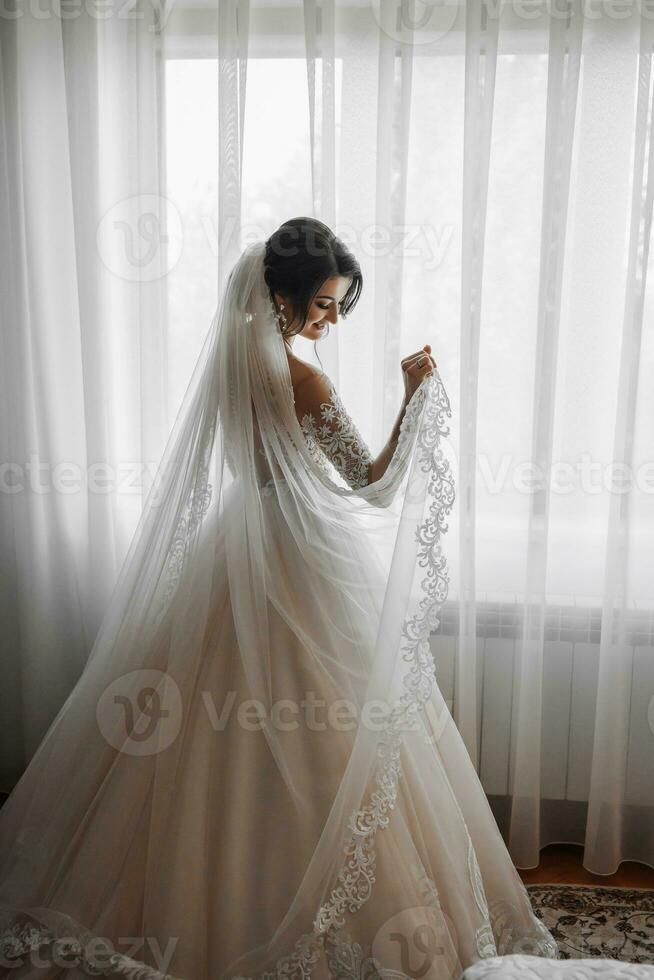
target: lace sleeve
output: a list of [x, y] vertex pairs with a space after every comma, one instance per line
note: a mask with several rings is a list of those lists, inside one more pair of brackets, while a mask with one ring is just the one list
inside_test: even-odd
[[369, 485], [370, 467], [374, 458], [343, 404], [330, 379], [324, 373], [313, 377], [301, 385], [296, 396], [296, 411], [311, 454], [320, 467], [332, 475], [327, 460], [353, 490]]

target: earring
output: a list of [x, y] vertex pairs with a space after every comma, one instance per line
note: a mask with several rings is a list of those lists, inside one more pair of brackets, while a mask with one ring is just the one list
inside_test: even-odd
[[288, 321], [286, 315], [282, 312], [285, 308], [283, 302], [280, 306], [280, 311], [278, 317], [278, 321], [280, 326], [281, 334], [285, 334]]

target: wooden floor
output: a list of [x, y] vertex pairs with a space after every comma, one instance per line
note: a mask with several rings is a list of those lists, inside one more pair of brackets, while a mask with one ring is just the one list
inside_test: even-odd
[[623, 862], [614, 875], [596, 875], [586, 870], [582, 865], [583, 847], [578, 845], [554, 844], [543, 848], [540, 853], [540, 863], [537, 868], [525, 870], [518, 869], [524, 884], [551, 883], [600, 885], [606, 887], [616, 887], [654, 889], [654, 869], [643, 864], [632, 862]]

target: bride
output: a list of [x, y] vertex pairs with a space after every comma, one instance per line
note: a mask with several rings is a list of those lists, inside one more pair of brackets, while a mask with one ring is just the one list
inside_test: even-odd
[[477, 959], [514, 951], [556, 958], [556, 942], [538, 918], [502, 840], [477, 775], [438, 688], [429, 642], [447, 593], [448, 574], [441, 545], [454, 495], [451, 471], [440, 444], [451, 408], [428, 345], [401, 361], [406, 393], [388, 442], [376, 456], [370, 452], [327, 376], [295, 356], [295, 336], [318, 339], [356, 304], [363, 283], [357, 260], [327, 226], [311, 218], [286, 221], [269, 239], [247, 247], [231, 272], [86, 667], [0, 813], [0, 975], [21, 978], [122, 976], [152, 980], [420, 978], [454, 980]]

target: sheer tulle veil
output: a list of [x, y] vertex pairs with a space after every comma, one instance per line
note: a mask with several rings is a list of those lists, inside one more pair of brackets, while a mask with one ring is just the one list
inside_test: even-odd
[[[434, 664], [429, 641], [447, 593], [448, 577], [441, 541], [454, 497], [453, 480], [442, 442], [451, 408], [438, 371], [425, 378], [409, 403], [391, 465], [377, 483], [354, 490], [315, 462], [297, 418], [285, 348], [264, 274], [265, 242], [248, 245], [230, 273], [105, 616], [84, 671], [49, 728], [33, 759], [0, 813], [0, 928], [26, 921], [81, 940], [102, 933], [121, 870], [139, 848], [140, 922], [146, 936], [175, 923], [173, 894], [181, 876], [171, 847], [179, 830], [180, 794], [198, 713], [213, 698], [219, 707], [232, 679], [215, 672], [224, 690], [201, 691], [227, 611], [234, 627], [239, 665], [250, 700], [259, 704], [260, 729], [298, 825], [310, 827], [302, 869], [275, 926], [265, 937], [254, 930], [252, 946], [234, 959], [227, 976], [254, 977], [275, 963], [283, 976], [301, 976], [330, 936], [353, 921], [375, 891], [376, 842], [393, 820], [407, 734], [433, 747]], [[301, 645], [327, 689], [354, 706], [357, 724], [337, 731], [332, 768], [321, 782], [319, 800], [305, 757], [307, 741], [280, 721], [279, 700], [289, 697], [277, 636], [280, 626]], [[217, 777], [205, 806], [219, 823], [231, 808]], [[204, 871], [220, 882], [221, 867]], [[85, 874], [95, 887], [80, 887]]]

